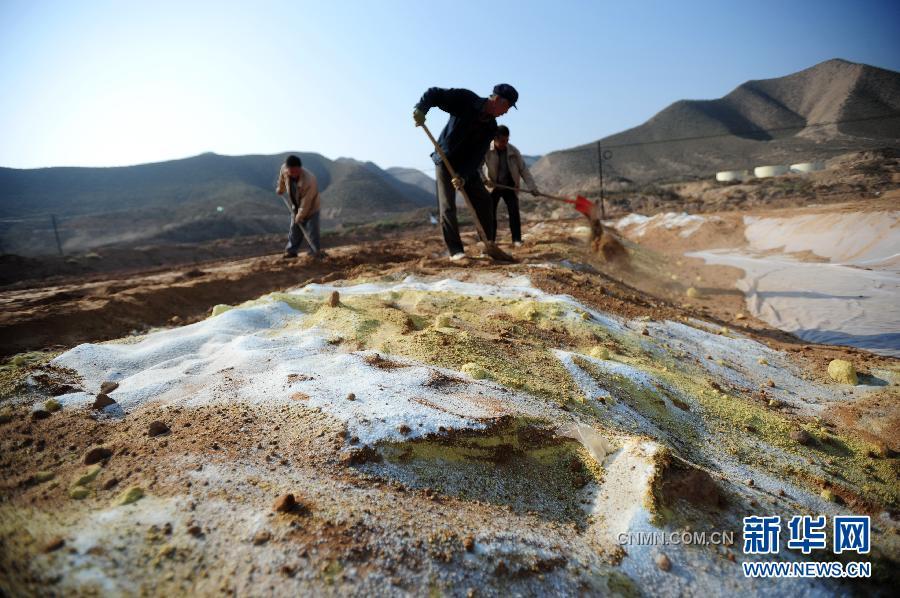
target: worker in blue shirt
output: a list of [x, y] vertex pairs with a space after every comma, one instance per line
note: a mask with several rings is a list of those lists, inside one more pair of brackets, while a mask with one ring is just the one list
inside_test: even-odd
[[453, 178], [442, 162], [440, 155], [436, 152], [432, 154], [436, 169], [437, 194], [443, 236], [452, 260], [458, 260], [466, 257], [460, 237], [455, 203], [456, 189], [465, 189], [473, 205], [478, 219], [489, 239], [494, 237], [494, 203], [481, 178], [479, 168], [497, 130], [496, 118], [506, 113], [517, 102], [518, 92], [510, 84], [497, 84], [490, 97], [484, 98], [467, 89], [434, 87], [427, 90], [415, 107], [413, 114], [415, 123], [418, 127], [425, 123], [426, 114], [430, 108], [437, 107], [451, 115], [439, 137], [438, 142], [458, 176]]

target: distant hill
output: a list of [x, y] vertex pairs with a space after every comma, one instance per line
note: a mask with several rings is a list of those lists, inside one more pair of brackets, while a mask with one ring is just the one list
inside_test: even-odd
[[523, 154], [522, 157], [527, 167], [530, 168], [536, 163], [540, 160], [541, 156], [537, 155], [527, 155]]
[[[56, 252], [49, 216], [55, 214], [61, 230], [61, 240], [65, 251], [82, 251], [106, 245], [204, 242], [220, 238], [285, 231], [288, 223], [287, 210], [274, 192], [278, 169], [286, 154], [270, 155], [224, 156], [209, 153], [185, 159], [126, 167], [86, 168], [0, 169], [0, 252], [28, 255]], [[399, 179], [371, 163], [344, 158], [332, 161], [316, 153], [297, 152], [305, 166], [316, 175], [322, 194], [323, 228], [389, 218], [433, 205], [433, 195], [419, 186]]]
[[[718, 170], [751, 168], [755, 166], [823, 159], [852, 151], [900, 145], [900, 73], [835, 58], [786, 77], [745, 82], [723, 98], [712, 100], [682, 100], [672, 104], [639, 126], [599, 140], [606, 156], [603, 163], [604, 183], [612, 188], [633, 183], [708, 177]], [[598, 187], [598, 145], [594, 143], [547, 154], [536, 163], [532, 170], [542, 188], [571, 191]]]
[[434, 202], [435, 200], [435, 179], [429, 176], [422, 171], [414, 168], [396, 167], [391, 167], [385, 170], [389, 174], [401, 181], [418, 187], [428, 193]]
[[433, 202], [433, 195], [417, 186], [398, 179], [371, 162], [362, 162], [349, 158], [339, 158], [333, 162], [331, 171], [333, 181], [323, 194], [323, 217], [344, 222], [367, 222], [381, 215], [407, 211], [431, 206]]

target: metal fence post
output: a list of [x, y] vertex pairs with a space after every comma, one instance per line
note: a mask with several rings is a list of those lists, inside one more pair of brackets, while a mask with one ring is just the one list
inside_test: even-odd
[[58, 231], [57, 224], [55, 216], [51, 214], [51, 219], [58, 251], [60, 256], [63, 256], [63, 252]]
[[603, 154], [601, 144], [598, 139], [597, 145], [598, 159], [600, 183], [600, 203], [601, 219], [605, 219], [605, 206], [603, 184]]

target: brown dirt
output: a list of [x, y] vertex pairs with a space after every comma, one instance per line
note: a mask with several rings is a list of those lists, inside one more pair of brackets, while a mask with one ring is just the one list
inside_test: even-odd
[[879, 447], [883, 454], [890, 452], [896, 453], [900, 452], [900, 404], [895, 393], [881, 392], [833, 406], [823, 413], [823, 419], [843, 428], [851, 430], [862, 438]]
[[219, 303], [231, 304], [250, 300], [268, 292], [313, 282], [321, 282], [359, 275], [368, 270], [367, 266], [388, 267], [399, 262], [408, 262], [438, 248], [417, 241], [396, 241], [361, 250], [359, 245], [332, 249], [327, 259], [315, 260], [305, 256], [294, 260], [283, 260], [279, 254], [206, 264], [201, 271], [190, 265], [162, 272], [129, 274], [121, 278], [111, 273], [105, 279], [85, 282], [69, 278], [51, 286], [39, 286], [0, 293], [0, 339], [0, 354], [7, 355], [27, 350], [70, 346], [88, 340], [106, 340], [125, 336], [134, 331], [144, 331], [153, 327], [189, 323], [206, 317], [211, 307]]
[[368, 365], [382, 369], [389, 370], [407, 367], [410, 367], [406, 364], [386, 359], [379, 354], [374, 354], [365, 358], [365, 361]]
[[[679, 319], [694, 317], [734, 328], [777, 349], [793, 351], [819, 369], [832, 358], [851, 358], [862, 372], [872, 365], [884, 365], [892, 361], [854, 348], [811, 345], [745, 314], [743, 295], [732, 286], [741, 273], [737, 268], [704, 265], [702, 261], [680, 257], [689, 247], [679, 243], [677, 234], [644, 235], [640, 247], [625, 239], [621, 241], [628, 259], [601, 260], [574, 231], [584, 220], [576, 216], [569, 220], [550, 222], [530, 235], [522, 248], [508, 248], [521, 263], [501, 264], [476, 258], [453, 262], [447, 261], [439, 236], [411, 236], [365, 245], [351, 245], [330, 249], [328, 258], [318, 261], [305, 257], [290, 261], [274, 255], [205, 264], [201, 270], [191, 265], [145, 274], [139, 273], [84, 282], [71, 278], [49, 284], [0, 292], [0, 356], [40, 349], [62, 349], [79, 343], [119, 338], [155, 327], [187, 324], [205, 318], [214, 305], [239, 303], [272, 292], [316, 282], [407, 273], [425, 276], [449, 272], [462, 279], [488, 270], [527, 274], [537, 286], [554, 293], [568, 294], [598, 309], [625, 316]], [[698, 230], [699, 242], [719, 246], [739, 231], [739, 217], [734, 214], [720, 214], [725, 222], [711, 231]], [[534, 263], [571, 262], [577, 270], [547, 270], [530, 266]], [[860, 202], [840, 209], [852, 210], [863, 204], [870, 210], [882, 208], [894, 199], [893, 195], [876, 202]], [[463, 234], [471, 255], [477, 251], [474, 232]], [[686, 298], [686, 288], [697, 284], [699, 299]]]
[[[141, 590], [150, 593], [206, 594], [259, 592], [255, 579], [289, 578], [299, 593], [338, 580], [344, 589], [373, 590], [356, 584], [371, 583], [382, 592], [421, 592], [438, 563], [461, 562], [478, 543], [475, 534], [496, 533], [525, 525], [544, 538], [571, 532], [562, 524], [530, 515], [514, 515], [501, 506], [466, 501], [368, 476], [355, 467], [380, 456], [370, 449], [356, 447], [340, 422], [309, 406], [304, 395], [283, 408], [234, 404], [223, 389], [225, 404], [192, 408], [145, 406], [117, 420], [88, 409], [64, 410], [33, 422], [26, 407], [15, 408], [10, 421], [0, 424], [0, 497], [17, 509], [34, 508], [44, 513], [80, 511], [84, 517], [109, 504], [124, 488], [140, 486], [149, 497], [187, 497], [190, 520], [171, 524], [172, 544], [163, 530], [134, 529], [125, 540], [131, 546], [150, 545], [158, 561]], [[593, 308], [627, 317], [679, 320], [694, 317], [734, 328], [773, 347], [794, 352], [795, 361], [824, 377], [826, 363], [834, 357], [851, 358], [862, 373], [894, 362], [856, 349], [810, 345], [748, 317], [737, 320], [744, 299], [729, 290], [737, 273], [728, 268], [712, 269], [658, 249], [623, 242], [623, 259], [603, 263], [573, 231], [584, 220], [575, 218], [535, 230], [523, 247], [510, 249], [521, 263], [503, 266], [482, 258], [453, 263], [443, 257], [440, 238], [402, 238], [372, 246], [352, 245], [331, 250], [329, 259], [285, 261], [276, 256], [255, 257], [89, 281], [73, 278], [0, 293], [2, 352], [8, 353], [119, 337], [146, 327], [189, 323], [205, 317], [213, 305], [253, 299], [265, 293], [313, 282], [397, 274], [446, 275], [475, 280], [485, 271], [528, 275], [536, 286], [548, 292], [569, 295]], [[56, 531], [43, 538], [0, 529], [0, 578], [16, 581], [12, 593], [36, 594], [59, 582], [50, 576], [22, 576], [34, 554], [57, 542]], [[826, 414], [839, 428], [868, 431], [889, 450], [896, 450], [900, 425], [896, 402], [887, 394], [844, 405]], [[715, 482], [697, 470], [673, 466], [663, 482], [664, 495], [704, 508], [722, 504]], [[241, 538], [242, 528], [215, 529], [202, 516], [217, 501], [267, 514], [265, 529]], [[85, 469], [84, 455], [95, 446], [110, 449], [88, 497], [74, 506], [66, 491], [69, 482]], [[225, 554], [236, 542], [246, 544], [245, 550], [274, 550], [271, 560], [240, 559], [226, 570], [203, 555]], [[498, 561], [499, 578], [542, 573], [542, 564], [521, 565]], [[704, 277], [703, 299], [688, 301], [679, 280]], [[87, 551], [97, 559], [143, 562], [102, 545]], [[284, 513], [272, 512], [277, 497], [293, 493], [304, 509]], [[260, 469], [283, 481], [275, 487], [245, 472]], [[170, 432], [154, 437], [147, 433], [153, 421], [164, 421]], [[441, 388], [459, 383], [455, 379], [437, 374], [430, 384]], [[376, 355], [369, 363], [386, 369], [402, 365]], [[76, 384], [61, 377], [46, 381], [45, 388]], [[37, 481], [38, 471], [51, 471], [57, 484]], [[495, 588], [482, 578], [469, 577], [472, 587]], [[566, 260], [571, 269], [534, 267]], [[355, 567], [355, 578], [341, 577], [344, 567]], [[463, 236], [474, 253], [474, 233]], [[557, 334], [554, 330], [534, 330], [530, 334]], [[64, 544], [52, 554], [65, 555], [67, 548]], [[875, 430], [873, 420], [886, 424]]]
[[[334, 419], [299, 403], [277, 408], [230, 403], [196, 408], [145, 406], [117, 420], [84, 409], [61, 411], [40, 422], [28, 422], [25, 409], [18, 409], [10, 422], [0, 425], [0, 495], [17, 509], [74, 515], [77, 522], [110, 505], [125, 487], [141, 487], [147, 500], [174, 499], [180, 507], [163, 526], [124, 528], [115, 545], [96, 545], [85, 550], [95, 561], [109, 567], [107, 574], [115, 578], [118, 561], [147, 563], [148, 574], [138, 576], [140, 593], [237, 594], [260, 591], [260, 579], [301, 593], [335, 584], [369, 594], [372, 583], [382, 591], [407, 592], [423, 588], [435, 568], [463, 560], [467, 536], [504, 533], [524, 517], [529, 528], [551, 537], [571, 533], [567, 525], [529, 515], [515, 515], [501, 506], [458, 499], [364, 474], [353, 467], [372, 459], [363, 448], [346, 450], [346, 430]], [[67, 537], [16, 532], [6, 520], [0, 532], [0, 580], [13, 595], [48, 594], [60, 581], [51, 564], [35, 568], [32, 556], [50, 546], [64, 547]], [[91, 446], [108, 446], [112, 452], [83, 500], [73, 501], [66, 492], [67, 485], [85, 469], [80, 456]], [[243, 527], [223, 528], [221, 513], [213, 525], [210, 509], [258, 513], [264, 520], [262, 530], [250, 531]], [[152, 421], [166, 419], [172, 432], [156, 438], [144, 434]], [[33, 471], [52, 471], [53, 482], [37, 482]], [[221, 558], [231, 550], [245, 551], [234, 563]], [[283, 496], [294, 494], [296, 506], [287, 509]], [[123, 551], [128, 550], [157, 555], [154, 560]], [[473, 585], [505, 582], [475, 578]], [[341, 575], [342, 569], [355, 567], [355, 576]], [[260, 546], [269, 546], [270, 552], [257, 555]]]
[[676, 460], [670, 460], [660, 477], [659, 493], [663, 504], [668, 507], [673, 506], [676, 501], [683, 500], [697, 507], [705, 509], [720, 509], [726, 505], [727, 499], [712, 476], [705, 471]]
[[[301, 405], [275, 410], [261, 410], [256, 407], [233, 404], [193, 409], [149, 407], [129, 413], [127, 420], [111, 420], [86, 411], [63, 411], [40, 423], [24, 423], [24, 411], [3, 427], [1, 469], [7, 473], [0, 482], [0, 495], [20, 506], [30, 505], [46, 512], [73, 508], [65, 491], [35, 482], [30, 470], [52, 470], [59, 481], [75, 478], [83, 467], [80, 454], [89, 447], [102, 444], [113, 451], [83, 503], [87, 512], [114, 500], [123, 487], [139, 486], [151, 497], [190, 496], [193, 506], [226, 497], [212, 484], [196, 482], [193, 474], [209, 467], [236, 462], [273, 472], [295, 468], [312, 472], [334, 484], [348, 482], [361, 488], [356, 474], [339, 463], [339, 451], [344, 443], [345, 430], [330, 418]], [[281, 543], [288, 542], [294, 555], [308, 557], [311, 550], [316, 553], [315, 563], [304, 567], [316, 571], [333, 559], [353, 561], [369, 550], [366, 539], [373, 531], [344, 534], [346, 525], [328, 519], [325, 497], [316, 497], [272, 520], [270, 525]], [[0, 563], [0, 579], [24, 581], [17, 591], [47, 590], [46, 579], [23, 580], [16, 572], [29, 568], [15, 556], [28, 551], [33, 539], [15, 535], [2, 538], [2, 550], [9, 558]], [[250, 499], [262, 513], [271, 511], [278, 493], [258, 487], [252, 479], [235, 480], [229, 490]], [[204, 577], [216, 576], [200, 558], [180, 563], [191, 572], [191, 580], [178, 580], [174, 586], [184, 591], [202, 587]], [[200, 550], [219, 533], [203, 522], [199, 509], [189, 526], [200, 530], [174, 529], [176, 537], [192, 535]], [[152, 439], [143, 432], [164, 412], [172, 433]], [[304, 516], [302, 527], [292, 525], [293, 517]], [[375, 484], [381, 492], [394, 493], [392, 487]], [[191, 463], [174, 471], [172, 462]], [[292, 493], [304, 497], [304, 488], [293, 488]], [[240, 542], [244, 538], [228, 538]]]
[[615, 260], [621, 259], [627, 256], [625, 249], [617, 234], [611, 230], [604, 230], [601, 225], [601, 233], [599, 236], [595, 234], [592, 239], [591, 243], [592, 251], [604, 262], [611, 262]]

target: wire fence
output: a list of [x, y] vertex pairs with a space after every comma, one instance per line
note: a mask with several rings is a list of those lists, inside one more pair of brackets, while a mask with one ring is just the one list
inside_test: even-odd
[[0, 254], [39, 255], [64, 255], [60, 230], [63, 229], [63, 235], [74, 232], [59, 218], [54, 214], [43, 214], [39, 215], [12, 218], [0, 218]]
[[[798, 116], [795, 124], [770, 127], [751, 126], [726, 128], [702, 134], [684, 135], [673, 134], [653, 139], [628, 140], [629, 136], [646, 135], [646, 132], [625, 132], [594, 142], [544, 155], [546, 162], [533, 170], [543, 191], [583, 194], [598, 201], [604, 209], [608, 199], [623, 206], [634, 205], [626, 198], [641, 195], [659, 195], [663, 199], [676, 200], [677, 196], [660, 186], [669, 183], [707, 181], [723, 186], [735, 183], [752, 183], [757, 177], [753, 174], [756, 167], [766, 167], [778, 174], [799, 174], [790, 167], [802, 162], [808, 171], [821, 170], [828, 159], [862, 150], [900, 149], [900, 111], [891, 110], [851, 118], [808, 123]], [[775, 193], [813, 193], [813, 187], [807, 180], [777, 179], [772, 184]], [[814, 193], [817, 198], [844, 195], [854, 187], [850, 184], [831, 191], [816, 186]], [[735, 180], [717, 181], [717, 174], [726, 172]], [[690, 123], [676, 122], [672, 129], [691, 127]], [[433, 172], [434, 165], [430, 163], [423, 170]], [[825, 131], [830, 127], [842, 127], [839, 131]], [[859, 184], [855, 190], [864, 190]]]
[[162, 210], [158, 213], [145, 210], [139, 217], [127, 212], [74, 214], [41, 213], [18, 217], [0, 217], [0, 254], [12, 254], [29, 257], [45, 256], [97, 258], [112, 247], [127, 247], [140, 248], [154, 246], [188, 244], [231, 238], [281, 233], [287, 229], [287, 218], [278, 211], [249, 214], [245, 212], [229, 213], [229, 209], [220, 207], [212, 210], [198, 208], [174, 217]]
[[[855, 118], [807, 123], [806, 122], [776, 127], [756, 127], [734, 128], [719, 132], [696, 135], [688, 135], [636, 141], [598, 141], [569, 149], [552, 152], [548, 155], [568, 155], [575, 161], [581, 161], [579, 154], [585, 157], [593, 166], [593, 171], [599, 177], [603, 177], [604, 162], [611, 164], [616, 159], [628, 160], [630, 158], [622, 150], [637, 148], [643, 149], [674, 144], [688, 144], [693, 142], [741, 138], [750, 141], [785, 141], [787, 137], [774, 137], [778, 134], [796, 133], [804, 131], [813, 135], [816, 130], [836, 126], [878, 122], [888, 120], [898, 119], [893, 136], [882, 134], [871, 139], [869, 144], [873, 147], [900, 142], [900, 111], [889, 111]], [[811, 159], [824, 152], [835, 153], [825, 148], [807, 148], [797, 147], [794, 158], [801, 159], [804, 153], [812, 154]], [[853, 151], [853, 147], [861, 147], [859, 139], [846, 140], [847, 148], [841, 148], [839, 139], [831, 146], [840, 150]], [[434, 170], [434, 162], [423, 162], [420, 166], [421, 170], [430, 173]], [[711, 169], [699, 176], [714, 175], [719, 168]], [[735, 164], [735, 169], [747, 168], [742, 164]], [[734, 162], [740, 162], [742, 158], [736, 157]]]

